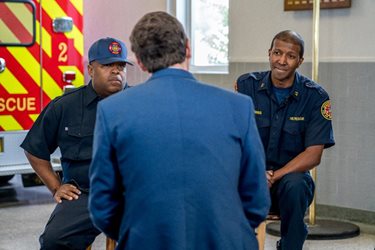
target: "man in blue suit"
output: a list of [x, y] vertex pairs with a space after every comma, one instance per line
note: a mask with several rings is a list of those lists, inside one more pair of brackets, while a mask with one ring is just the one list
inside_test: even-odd
[[90, 191], [89, 206], [92, 218], [96, 227], [118, 242], [117, 249], [150, 249], [157, 250], [192, 249], [196, 250], [203, 249], [215, 250], [258, 249], [258, 244], [253, 231], [265, 218], [268, 213], [270, 201], [265, 172], [265, 159], [263, 149], [256, 126], [251, 99], [247, 96], [226, 91], [197, 81], [188, 70], [189, 60], [191, 56], [190, 45], [182, 26], [175, 18], [164, 12], [152, 12], [144, 16], [135, 26], [130, 37], [132, 48], [142, 69], [152, 74], [149, 80], [138, 86], [106, 99], [99, 103], [95, 128], [93, 156], [90, 172]]

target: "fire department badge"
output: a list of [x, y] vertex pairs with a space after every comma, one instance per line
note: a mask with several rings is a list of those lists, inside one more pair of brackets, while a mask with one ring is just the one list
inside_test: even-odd
[[328, 100], [324, 102], [321, 107], [321, 113], [324, 118], [328, 120], [331, 120], [332, 119], [331, 104], [330, 100]]
[[111, 53], [114, 54], [120, 54], [122, 49], [120, 44], [117, 42], [112, 42], [109, 46], [108, 48]]

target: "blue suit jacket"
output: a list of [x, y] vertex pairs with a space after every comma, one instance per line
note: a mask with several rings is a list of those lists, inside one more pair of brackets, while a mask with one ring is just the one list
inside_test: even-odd
[[90, 194], [89, 207], [94, 224], [107, 235], [119, 241], [118, 249], [151, 249], [155, 250], [182, 249], [226, 249], [258, 249], [253, 229], [266, 218], [270, 204], [269, 193], [266, 181], [264, 153], [254, 119], [254, 109], [251, 99], [244, 95], [234, 93], [198, 82], [188, 71], [169, 68], [155, 72], [150, 79], [143, 84], [112, 96], [99, 103], [95, 129], [93, 158], [90, 171]]

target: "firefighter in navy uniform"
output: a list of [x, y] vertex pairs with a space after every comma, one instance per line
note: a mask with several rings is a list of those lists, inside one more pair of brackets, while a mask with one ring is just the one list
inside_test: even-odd
[[[88, 72], [91, 78], [89, 84], [54, 99], [41, 113], [21, 145], [32, 167], [52, 193], [57, 204], [40, 238], [41, 249], [86, 249], [100, 232], [93, 225], [89, 216], [88, 208], [89, 170], [92, 154], [93, 132], [95, 123], [97, 104], [101, 99], [126, 88], [126, 65], [130, 63], [127, 58], [127, 49], [122, 41], [112, 38], [103, 38], [95, 42], [89, 49], [89, 59]], [[50, 162], [50, 155], [55, 151], [58, 146], [61, 152], [61, 161], [63, 173], [63, 180], [53, 171]]]
[[330, 101], [327, 92], [319, 85], [303, 75], [299, 74], [296, 70], [303, 62], [304, 42], [301, 36], [297, 32], [287, 30], [277, 34], [272, 41], [269, 53], [270, 71], [244, 74], [238, 78], [235, 87], [238, 92], [248, 95], [253, 99], [257, 125], [266, 154], [266, 162], [267, 168], [266, 173], [272, 201], [270, 213], [276, 213], [280, 215], [281, 223], [281, 240], [277, 242], [277, 249], [290, 250], [301, 250], [308, 233], [304, 218], [306, 212], [313, 199], [315, 185], [308, 171], [319, 165], [324, 148], [332, 147], [335, 143], [333, 136]]

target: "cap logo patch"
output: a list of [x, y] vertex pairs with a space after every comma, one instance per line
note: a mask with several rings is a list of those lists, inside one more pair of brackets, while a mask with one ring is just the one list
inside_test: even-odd
[[324, 102], [321, 107], [321, 113], [324, 118], [328, 120], [332, 120], [331, 104], [330, 100], [328, 100]]
[[109, 46], [108, 48], [111, 53], [114, 54], [120, 54], [122, 49], [120, 44], [117, 42], [112, 42]]

